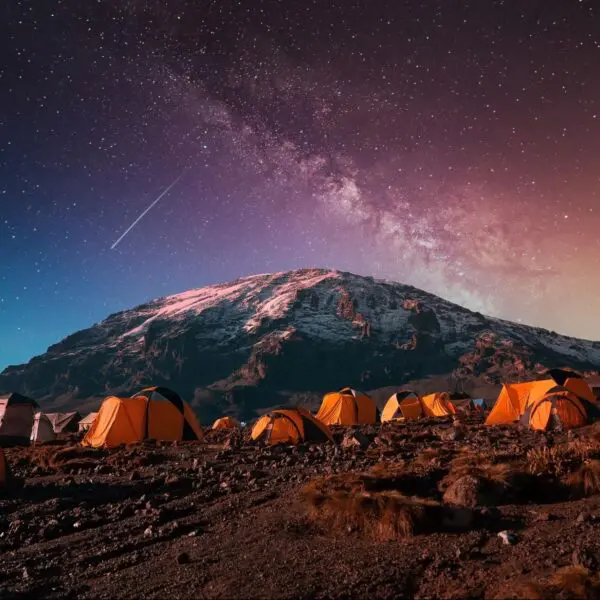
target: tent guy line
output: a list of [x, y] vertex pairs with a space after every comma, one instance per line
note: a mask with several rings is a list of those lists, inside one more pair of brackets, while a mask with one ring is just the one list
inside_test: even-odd
[[179, 182], [185, 173], [186, 169], [184, 169], [178, 177], [155, 199], [134, 221], [116, 241], [111, 245], [111, 250], [114, 250], [117, 246], [125, 237], [157, 203]]

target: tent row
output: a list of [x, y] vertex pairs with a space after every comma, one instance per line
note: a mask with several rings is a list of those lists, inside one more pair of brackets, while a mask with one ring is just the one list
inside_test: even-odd
[[29, 443], [29, 441], [40, 442], [55, 440], [58, 433], [74, 433], [81, 429], [82, 418], [77, 411], [62, 413], [43, 413], [38, 411], [38, 405], [35, 400], [17, 393], [0, 395], [0, 442], [5, 445], [17, 444], [21, 445]]
[[[380, 413], [373, 399], [366, 394], [350, 388], [344, 388], [339, 391], [326, 394], [316, 415], [300, 407], [275, 409], [260, 417], [254, 425], [250, 435], [253, 440], [262, 440], [270, 444], [334, 440], [328, 427], [337, 425], [350, 426], [411, 420], [432, 417], [444, 417], [456, 414], [457, 408], [447, 392], [421, 396], [412, 391], [403, 390], [392, 395]], [[110, 447], [153, 439], [168, 441], [203, 440], [204, 434], [195, 414], [188, 404], [174, 391], [164, 387], [149, 387], [129, 398], [111, 396], [105, 399], [99, 411], [83, 420], [87, 429], [81, 444], [92, 447]], [[557, 426], [565, 429], [580, 426], [600, 416], [594, 392], [580, 375], [572, 371], [552, 370], [546, 380], [504, 385], [493, 409], [485, 422], [489, 425], [520, 422], [534, 429], [545, 429]], [[0, 397], [0, 437], [13, 438], [31, 431], [31, 439], [41, 441], [52, 440], [57, 428], [73, 427], [76, 412], [59, 416], [35, 413], [35, 402], [16, 393], [6, 397]], [[237, 428], [241, 425], [234, 417], [227, 416], [216, 420], [211, 428], [217, 431]], [[484, 405], [467, 397], [463, 401], [463, 409], [483, 411]]]
[[364, 424], [375, 424], [380, 420], [384, 422], [395, 420], [406, 420], [429, 417], [439, 417], [448, 416], [456, 413], [456, 409], [450, 399], [450, 395], [446, 392], [430, 394], [422, 397], [411, 391], [406, 390], [393, 394], [388, 400], [382, 412], [378, 410], [374, 400], [364, 393], [348, 388], [325, 395], [320, 408], [316, 415], [318, 420], [326, 425], [341, 425], [350, 426]]
[[[37, 402], [16, 393], [0, 398], [0, 437], [10, 443], [47, 442], [56, 439], [56, 434], [67, 431], [86, 432], [81, 444], [92, 447], [109, 447], [152, 439], [168, 441], [203, 440], [203, 432], [192, 409], [176, 392], [165, 387], [149, 387], [128, 398], [110, 396], [105, 399], [97, 413], [91, 413], [81, 420], [79, 413], [36, 413]], [[273, 410], [259, 419], [252, 432], [252, 439], [268, 439], [269, 443], [277, 443], [284, 439], [292, 443], [321, 439], [332, 439], [328, 427], [332, 425], [347, 426], [376, 423], [382, 421], [454, 414], [455, 410], [447, 394], [432, 394], [422, 398], [409, 391], [392, 395], [381, 415], [373, 399], [367, 395], [351, 388], [344, 388], [339, 391], [326, 394], [316, 417], [300, 407]], [[216, 420], [211, 428], [217, 431], [241, 427], [239, 422], [229, 415]]]
[[[109, 397], [105, 399], [95, 420], [83, 439], [82, 444], [93, 447], [111, 447], [126, 443], [133, 443], [152, 438], [166, 441], [187, 440], [203, 440], [203, 432], [192, 409], [173, 391], [163, 387], [154, 387], [146, 389], [130, 398]], [[295, 444], [307, 441], [333, 441], [329, 425], [347, 425], [374, 424], [379, 420], [380, 415], [374, 400], [365, 394], [349, 388], [344, 388], [338, 392], [326, 394], [316, 417], [302, 407], [274, 409], [259, 418], [251, 430], [251, 439], [264, 441], [269, 444], [290, 443]], [[417, 416], [441, 416], [453, 414], [454, 410], [447, 394], [434, 394], [422, 400], [423, 409]], [[241, 424], [233, 417], [227, 416], [216, 420], [212, 427], [214, 431], [238, 428]]]

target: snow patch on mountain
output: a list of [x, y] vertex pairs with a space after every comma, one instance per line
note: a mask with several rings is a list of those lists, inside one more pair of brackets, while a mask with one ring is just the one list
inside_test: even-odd
[[271, 291], [271, 296], [265, 301], [258, 304], [254, 314], [244, 325], [244, 330], [248, 332], [254, 332], [261, 324], [262, 320], [266, 318], [273, 319], [282, 318], [285, 314], [291, 305], [296, 299], [299, 292], [306, 289], [311, 288], [328, 279], [338, 279], [339, 275], [336, 271], [324, 272], [326, 273], [316, 272], [312, 273], [300, 279], [292, 276], [284, 283], [273, 287]]

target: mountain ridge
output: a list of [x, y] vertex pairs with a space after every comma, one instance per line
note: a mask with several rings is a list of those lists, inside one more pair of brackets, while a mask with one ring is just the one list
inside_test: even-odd
[[486, 316], [409, 285], [329, 269], [309, 268], [246, 277], [165, 296], [113, 314], [97, 324], [69, 335], [23, 365], [8, 366], [0, 375], [0, 391], [18, 390], [40, 400], [43, 407], [79, 408], [108, 394], [129, 394], [150, 383], [169, 385], [190, 399], [200, 413], [211, 417], [225, 411], [247, 418], [268, 407], [302, 393], [319, 393], [348, 384], [369, 389], [396, 385], [433, 376], [447, 376], [460, 388], [477, 379], [491, 384], [537, 376], [545, 367], [566, 366], [589, 372], [600, 368], [600, 343], [557, 334], [548, 330]]

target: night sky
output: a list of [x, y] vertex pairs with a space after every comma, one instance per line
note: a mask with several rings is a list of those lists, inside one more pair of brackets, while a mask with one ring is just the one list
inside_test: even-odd
[[[26, 361], [69, 333], [152, 298], [246, 275], [310, 266], [330, 267], [410, 283], [481, 312], [588, 338], [600, 338], [600, 7], [595, 0], [532, 1], [470, 0], [302, 0], [196, 0], [1, 1], [0, 12], [0, 366]], [[135, 219], [174, 181], [174, 186], [114, 248], [110, 249]]]

